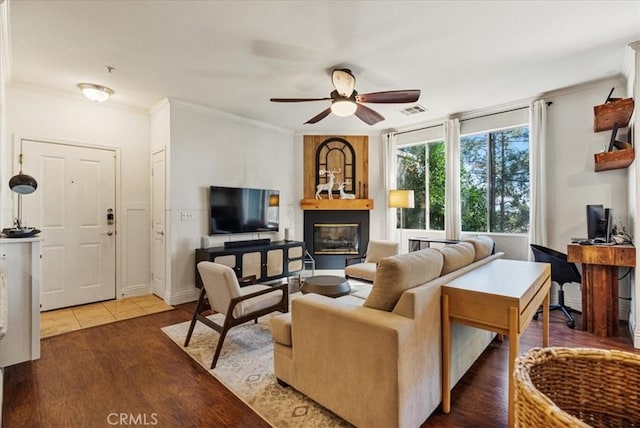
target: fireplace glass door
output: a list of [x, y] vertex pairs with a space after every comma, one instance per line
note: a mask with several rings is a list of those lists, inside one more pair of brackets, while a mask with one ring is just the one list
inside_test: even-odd
[[360, 223], [315, 223], [313, 229], [313, 248], [314, 254], [359, 254], [360, 228]]

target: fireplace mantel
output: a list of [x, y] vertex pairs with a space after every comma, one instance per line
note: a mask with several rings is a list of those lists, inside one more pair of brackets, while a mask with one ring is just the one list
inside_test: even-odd
[[301, 199], [300, 204], [302, 210], [372, 210], [374, 207], [374, 201], [370, 199]]

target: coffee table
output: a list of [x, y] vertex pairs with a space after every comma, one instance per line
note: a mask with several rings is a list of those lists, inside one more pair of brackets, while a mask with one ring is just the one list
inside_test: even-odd
[[349, 294], [351, 290], [351, 288], [347, 279], [343, 277], [332, 275], [319, 275], [317, 276], [313, 276], [305, 279], [300, 290], [303, 294], [314, 293], [334, 298]]

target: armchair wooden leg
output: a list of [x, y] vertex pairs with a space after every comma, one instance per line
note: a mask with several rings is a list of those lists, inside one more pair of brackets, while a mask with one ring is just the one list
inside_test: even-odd
[[198, 314], [204, 304], [204, 300], [206, 292], [204, 288], [202, 288], [192, 319], [184, 345], [186, 348], [189, 344], [197, 319]]
[[221, 352], [221, 349], [225, 338], [228, 331], [228, 328], [224, 328], [220, 335], [220, 336], [211, 365], [211, 369], [214, 369], [217, 363], [217, 361]]

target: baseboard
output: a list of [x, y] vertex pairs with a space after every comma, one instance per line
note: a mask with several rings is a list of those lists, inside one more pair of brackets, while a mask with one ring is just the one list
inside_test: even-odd
[[177, 305], [192, 302], [197, 300], [201, 291], [195, 287], [191, 290], [186, 290], [173, 293], [171, 291], [167, 291], [165, 298], [165, 302], [171, 305]]

